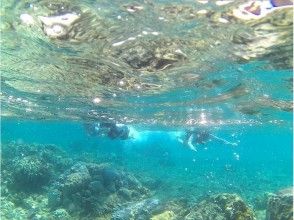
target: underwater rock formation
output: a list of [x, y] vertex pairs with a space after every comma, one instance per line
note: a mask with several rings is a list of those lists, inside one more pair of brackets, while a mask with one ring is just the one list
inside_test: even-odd
[[280, 191], [276, 194], [271, 196], [270, 197], [268, 201], [266, 215], [266, 220], [292, 220], [293, 218], [293, 187]]
[[174, 219], [175, 215], [176, 214], [172, 211], [166, 211], [160, 214], [154, 215], [156, 216], [151, 217], [151, 220], [170, 220]]
[[253, 212], [244, 202], [238, 195], [234, 194], [229, 194], [225, 193], [221, 194], [209, 197], [209, 198], [204, 200], [195, 206], [185, 218], [185, 220], [196, 220], [194, 219], [201, 220], [254, 220], [255, 218]]
[[268, 199], [274, 194], [270, 193], [264, 192], [266, 193], [261, 194], [254, 198], [253, 202], [254, 204], [254, 209], [257, 210], [265, 210], [267, 207]]
[[70, 216], [65, 209], [58, 209], [54, 211], [53, 214], [53, 218], [57, 220], [70, 220], [71, 218]]
[[92, 214], [93, 215], [103, 215], [111, 212], [119, 204], [144, 198], [148, 194], [148, 190], [133, 176], [127, 173], [119, 171], [110, 167], [93, 163], [88, 163], [78, 162], [69, 169], [64, 172], [48, 191], [48, 204], [52, 209], [61, 208], [65, 208], [70, 213], [74, 213], [78, 215], [81, 213], [84, 215]]
[[[5, 220], [6, 219], [52, 219], [52, 214], [48, 208], [48, 202], [45, 192], [47, 188], [60, 173], [63, 170], [68, 168], [73, 159], [69, 159], [64, 152], [54, 145], [28, 144], [20, 144], [13, 142], [2, 145], [2, 158], [1, 163], [2, 167], [1, 196], [1, 219]], [[57, 217], [53, 219], [59, 219]]]
[[89, 184], [91, 178], [89, 172], [87, 168], [84, 164], [76, 164], [70, 169], [70, 173], [69, 174], [65, 176], [65, 179], [63, 183], [63, 190], [65, 194], [72, 194], [79, 191], [85, 187]]
[[14, 174], [13, 172], [14, 183], [19, 187], [23, 187], [27, 189], [29, 188], [31, 189], [38, 188], [46, 184], [49, 180], [52, 174], [52, 170], [50, 167], [50, 165], [36, 156], [27, 156], [22, 158], [18, 158], [13, 161]]
[[[136, 209], [139, 214], [145, 210], [150, 210], [157, 204], [156, 200], [144, 200], [149, 194], [149, 190], [142, 185], [133, 175], [113, 168], [105, 164], [100, 164], [80, 162], [74, 164], [71, 159], [56, 147], [52, 145], [29, 145], [13, 143], [3, 146], [2, 174], [3, 178], [1, 190], [3, 207], [1, 215], [1, 219], [54, 219], [90, 218], [95, 217], [111, 218], [112, 212], [123, 206], [130, 207], [124, 210], [127, 212], [129, 208]], [[13, 208], [13, 212], [9, 211]]]
[[1, 219], [7, 220], [10, 219], [17, 219], [15, 218], [22, 219], [26, 219], [26, 216], [27, 214], [24, 209], [20, 208], [21, 207], [16, 207], [14, 203], [10, 201], [4, 200], [6, 199], [2, 197], [1, 200]]
[[129, 204], [122, 208], [121, 208], [114, 212], [111, 219], [114, 220], [127, 220], [131, 219], [142, 220], [149, 219], [150, 215], [151, 215], [151, 211], [157, 207], [159, 203], [159, 200], [157, 199], [147, 199], [137, 202], [133, 202]]
[[151, 219], [156, 219], [158, 220], [163, 219], [167, 220], [168, 219], [173, 219], [177, 220], [184, 219], [187, 214], [189, 214], [189, 209], [190, 205], [189, 204], [188, 199], [184, 198], [176, 198], [178, 199], [173, 199], [163, 202], [161, 202], [157, 208], [152, 212], [152, 216]]
[[59, 218], [53, 218], [54, 214], [50, 213], [50, 211], [47, 206], [47, 200], [45, 196], [44, 195], [34, 194], [27, 194], [25, 197], [27, 198], [17, 198], [20, 197], [14, 194], [12, 194], [8, 197], [2, 197], [1, 200], [1, 220], [15, 220], [30, 219], [34, 220], [41, 219], [46, 219], [50, 220], [57, 219]]
[[7, 187], [11, 189], [11, 188], [16, 189], [19, 191], [30, 190], [39, 190], [42, 186], [48, 185], [53, 176], [57, 174], [62, 168], [66, 168], [71, 161], [67, 158], [63, 158], [63, 152], [53, 145], [25, 145], [17, 144], [11, 143], [13, 144], [3, 145], [3, 159], [2, 161], [3, 179], [8, 182]]

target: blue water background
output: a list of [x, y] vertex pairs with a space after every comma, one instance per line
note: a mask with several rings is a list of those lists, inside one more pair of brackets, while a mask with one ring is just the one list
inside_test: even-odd
[[162, 184], [162, 190], [157, 191], [157, 195], [167, 199], [181, 197], [198, 198], [211, 193], [224, 192], [238, 193], [246, 199], [252, 201], [259, 194], [266, 192], [273, 192], [292, 185], [292, 144], [293, 140], [292, 129], [286, 126], [269, 125], [239, 126], [233, 126], [223, 127], [213, 131], [213, 135], [232, 141], [236, 141], [239, 146], [232, 146], [215, 139], [198, 147], [198, 151], [194, 152], [186, 148], [176, 140], [176, 136], [182, 131], [178, 129], [162, 130], [145, 130], [141, 127], [137, 129], [138, 133], [135, 139], [123, 141], [116, 141], [103, 137], [92, 137], [87, 134], [81, 122], [55, 121], [26, 121], [2, 120], [2, 144], [13, 142], [21, 143], [54, 144], [62, 148], [77, 160], [83, 159], [92, 162], [106, 162], [125, 170], [132, 172], [142, 179], [151, 178], [156, 180]]

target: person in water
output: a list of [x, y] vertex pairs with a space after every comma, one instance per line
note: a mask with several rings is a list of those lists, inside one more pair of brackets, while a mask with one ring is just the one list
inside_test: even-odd
[[221, 141], [222, 143], [234, 146], [238, 145], [235, 143], [231, 142], [219, 137], [212, 134], [209, 131], [205, 130], [189, 129], [187, 130], [186, 130], [184, 135], [183, 138], [178, 138], [178, 141], [184, 145], [184, 146], [189, 148], [190, 150], [197, 151], [197, 146], [203, 145], [212, 140], [213, 139], [215, 139]]
[[123, 124], [116, 124], [110, 128], [108, 133], [108, 137], [112, 139], [118, 139], [125, 140], [130, 138], [130, 131], [129, 127]]
[[210, 141], [210, 135], [208, 131], [206, 130], [198, 131], [200, 130], [193, 129], [190, 129], [186, 130], [184, 135], [183, 138], [178, 138], [178, 141], [184, 145], [184, 146], [189, 148], [190, 150], [197, 151], [196, 146], [199, 145], [204, 144], [209, 141]]
[[85, 124], [85, 128], [87, 132], [90, 136], [106, 136], [110, 138], [111, 139], [116, 139], [125, 140], [130, 138], [130, 131], [129, 127], [123, 124], [117, 124], [110, 122], [102, 122], [100, 123], [96, 122], [94, 123], [87, 123]]

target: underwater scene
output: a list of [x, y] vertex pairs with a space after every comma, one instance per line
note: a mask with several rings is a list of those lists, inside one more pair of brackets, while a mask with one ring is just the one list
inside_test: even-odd
[[0, 5], [1, 127], [1, 219], [6, 220], [226, 220], [293, 220], [293, 0], [119, 0], [2, 0]]

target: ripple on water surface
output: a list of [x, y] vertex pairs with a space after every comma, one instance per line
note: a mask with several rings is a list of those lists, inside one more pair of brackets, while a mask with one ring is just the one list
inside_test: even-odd
[[292, 80], [292, 9], [288, 7], [281, 7], [264, 17], [248, 20], [236, 15], [236, 11], [244, 1], [218, 1], [206, 4], [204, 0], [182, 3], [161, 1], [154, 4], [148, 1], [137, 3], [100, 1], [99, 3], [70, 1], [41, 1], [32, 3], [19, 2], [15, 3], [4, 2], [1, 28], [2, 34], [1, 61], [2, 83], [2, 116], [39, 119], [113, 120], [128, 123], [158, 124], [177, 126], [201, 124], [226, 124], [280, 122], [287, 120], [292, 109], [292, 87], [288, 82]]

